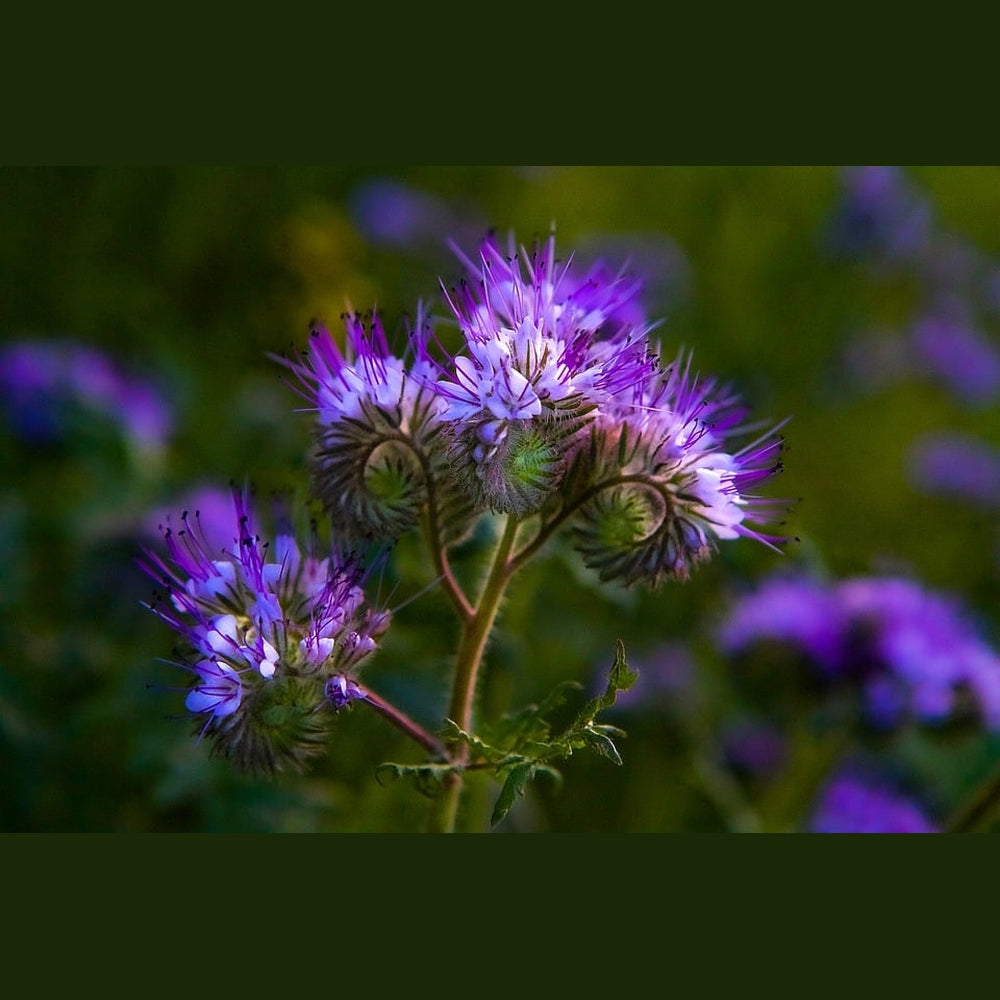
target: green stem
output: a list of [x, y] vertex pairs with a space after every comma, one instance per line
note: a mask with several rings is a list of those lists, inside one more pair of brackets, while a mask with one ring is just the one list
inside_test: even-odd
[[442, 544], [435, 517], [431, 514], [425, 519], [424, 528], [426, 545], [432, 556], [442, 587], [452, 602], [461, 620], [466, 623], [472, 618], [474, 610], [462, 590], [451, 569], [446, 550]]
[[425, 453], [414, 447], [408, 437], [405, 441], [409, 444], [421, 465], [427, 490], [428, 501], [425, 512], [423, 525], [426, 542], [443, 587], [463, 622], [467, 622], [472, 616], [474, 610], [463, 592], [450, 567], [447, 552], [441, 538], [440, 521], [435, 480], [431, 464]]
[[630, 483], [640, 483], [653, 486], [667, 499], [665, 494], [645, 477], [640, 474], [630, 474], [611, 477], [595, 484], [566, 504], [548, 521], [542, 523], [533, 538], [519, 551], [511, 559], [511, 572], [515, 571], [535, 555], [562, 524], [588, 501], [606, 489]]
[[[510, 558], [519, 525], [517, 518], [510, 514], [493, 556], [492, 564], [475, 609], [464, 625], [457, 652], [449, 717], [462, 731], [470, 731], [478, 675], [484, 651], [495, 621], [508, 582], [513, 571]], [[428, 832], [454, 832], [463, 780], [461, 770], [446, 775], [440, 793], [434, 801], [428, 824]], [[449, 748], [449, 762], [461, 767], [468, 763], [469, 749], [467, 744], [458, 741]]]

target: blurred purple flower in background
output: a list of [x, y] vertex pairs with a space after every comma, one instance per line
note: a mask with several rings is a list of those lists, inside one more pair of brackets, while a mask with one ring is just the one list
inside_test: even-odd
[[801, 578], [774, 577], [766, 581], [755, 591], [745, 595], [733, 604], [717, 636], [721, 648], [728, 653], [735, 653], [763, 641], [775, 641], [792, 645], [813, 659], [818, 667], [828, 673], [837, 673], [844, 662], [846, 623], [835, 594], [824, 584]]
[[866, 720], [877, 727], [893, 727], [911, 720], [930, 725], [973, 719], [991, 732], [1000, 729], [1000, 657], [976, 632], [973, 623], [955, 598], [926, 590], [916, 582], [902, 578], [861, 577], [826, 586], [808, 579], [774, 578], [734, 603], [716, 635], [721, 649], [729, 655], [752, 653], [761, 643], [782, 642], [803, 653], [817, 670], [831, 680], [859, 683]]
[[930, 247], [933, 233], [933, 218], [930, 206], [911, 185], [898, 166], [851, 166], [844, 169], [842, 195], [828, 226], [827, 237], [828, 246], [837, 255], [871, 259], [876, 266], [910, 263], [921, 258]]
[[904, 795], [885, 779], [868, 774], [858, 766], [846, 768], [834, 776], [822, 789], [807, 826], [807, 832], [816, 833], [935, 833], [939, 831], [916, 801]]
[[907, 714], [930, 724], [943, 723], [961, 715], [975, 714], [989, 731], [1000, 729], [1000, 658], [975, 632], [972, 624], [956, 598], [927, 591], [913, 581], [899, 578], [857, 578], [840, 583], [836, 593], [851, 622], [851, 669], [872, 669], [867, 685], [868, 707], [877, 722], [890, 726], [904, 721]]
[[972, 323], [957, 316], [943, 313], [921, 317], [912, 327], [911, 334], [913, 348], [918, 361], [925, 365], [933, 377], [940, 381], [962, 401], [972, 405], [985, 405], [995, 402], [1000, 394], [1000, 349]]
[[922, 436], [911, 447], [908, 459], [908, 471], [911, 482], [919, 489], [929, 494], [955, 498], [992, 508], [1000, 501], [1000, 450], [966, 434], [944, 431]]
[[126, 372], [110, 357], [96, 348], [73, 341], [52, 339], [26, 339], [10, 343], [0, 349], [0, 409], [8, 426], [16, 436], [38, 443], [56, 443], [74, 430], [74, 415], [82, 410], [111, 420], [134, 451], [144, 456], [155, 457], [165, 448], [173, 428], [173, 416], [167, 403], [155, 386]]
[[724, 760], [736, 773], [751, 779], [766, 779], [775, 776], [787, 762], [789, 754], [788, 739], [779, 728], [761, 721], [743, 718], [732, 721], [723, 726], [719, 738]]
[[860, 166], [844, 168], [842, 196], [830, 215], [827, 230], [828, 244], [835, 253], [869, 262], [880, 277], [888, 270], [913, 280], [917, 296], [914, 317], [903, 333], [859, 336], [847, 349], [846, 366], [854, 381], [868, 388], [882, 388], [904, 377], [929, 376], [967, 405], [980, 406], [995, 402], [1000, 396], [1000, 348], [982, 327], [981, 318], [1000, 312], [1000, 266], [963, 237], [945, 230], [934, 221], [929, 200], [918, 193], [898, 166]]
[[[630, 666], [637, 670], [638, 677], [632, 687], [618, 694], [615, 709], [643, 711], [660, 707], [676, 708], [684, 706], [691, 707], [697, 699], [697, 662], [689, 645], [681, 640], [661, 644], [644, 653], [634, 653], [629, 656]], [[606, 666], [602, 664], [600, 674], [593, 680], [594, 694], [602, 692], [607, 683]]]
[[430, 252], [436, 257], [444, 251], [442, 234], [447, 233], [461, 243], [474, 242], [488, 226], [476, 208], [469, 204], [455, 205], [442, 198], [404, 181], [385, 176], [367, 179], [349, 194], [348, 205], [352, 220], [365, 238], [375, 245], [412, 251], [419, 250]]

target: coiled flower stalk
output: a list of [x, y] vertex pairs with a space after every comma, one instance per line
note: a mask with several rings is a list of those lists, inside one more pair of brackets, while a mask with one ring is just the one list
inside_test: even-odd
[[580, 452], [573, 480], [577, 494], [570, 501], [577, 509], [574, 525], [575, 543], [585, 562], [605, 580], [617, 580], [628, 585], [640, 580], [655, 588], [663, 579], [687, 580], [693, 568], [710, 557], [720, 540], [751, 537], [773, 548], [786, 539], [761, 529], [787, 501], [761, 497], [754, 492], [758, 484], [779, 472], [782, 441], [775, 426], [737, 450], [727, 450], [727, 442], [751, 431], [743, 423], [747, 411], [734, 394], [692, 374], [690, 355], [680, 357], [634, 394], [631, 400], [606, 405], [593, 425], [588, 446]]
[[[309, 350], [292, 359], [276, 358], [296, 375], [299, 391], [316, 414], [315, 445], [310, 461], [313, 491], [329, 515], [334, 530], [346, 543], [395, 540], [415, 527], [429, 511], [444, 540], [452, 542], [461, 537], [472, 521], [466, 498], [448, 487], [444, 470], [449, 460], [438, 417], [442, 401], [427, 385], [428, 364], [425, 358], [403, 359], [392, 354], [378, 314], [344, 314], [347, 347], [342, 351], [327, 327], [313, 323]], [[417, 327], [423, 326], [423, 314], [418, 314]]]

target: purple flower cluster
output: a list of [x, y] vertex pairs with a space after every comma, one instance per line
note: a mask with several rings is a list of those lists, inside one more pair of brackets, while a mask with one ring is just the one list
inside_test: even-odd
[[894, 833], [899, 834], [936, 833], [940, 830], [928, 817], [920, 804], [902, 793], [885, 780], [871, 775], [858, 768], [847, 768], [834, 776], [822, 790], [807, 825], [807, 831], [813, 833]]
[[317, 323], [312, 327], [309, 351], [291, 359], [275, 357], [277, 361], [290, 369], [299, 381], [299, 392], [316, 412], [320, 426], [331, 426], [343, 421], [359, 421], [369, 408], [400, 412], [400, 423], [412, 409], [420, 390], [420, 377], [427, 365], [418, 361], [411, 371], [403, 360], [391, 353], [380, 317], [376, 314], [365, 316], [350, 312], [343, 317], [346, 331], [346, 349], [342, 351], [335, 339], [323, 324]]
[[[851, 380], [870, 388], [881, 388], [905, 378], [933, 382], [966, 408], [979, 411], [1000, 403], [1000, 345], [994, 327], [1000, 311], [1000, 261], [943, 227], [935, 218], [930, 202], [899, 167], [867, 166], [844, 169], [841, 197], [830, 220], [829, 245], [837, 253], [871, 265], [873, 277], [880, 282], [902, 278], [911, 294], [916, 293], [912, 314], [895, 330], [867, 332], [848, 345], [846, 361]], [[923, 492], [943, 493], [981, 503], [992, 491], [987, 442], [977, 449], [971, 441], [960, 443], [951, 455], [945, 455], [941, 437], [913, 442], [908, 468], [911, 484]]]
[[781, 443], [773, 430], [740, 448], [729, 442], [746, 433], [745, 409], [731, 392], [692, 374], [689, 357], [664, 363], [637, 301], [642, 283], [624, 270], [614, 271], [600, 261], [585, 270], [557, 259], [553, 236], [529, 250], [510, 241], [504, 248], [492, 234], [481, 243], [475, 260], [456, 249], [467, 275], [454, 287], [442, 287], [450, 314], [445, 325], [457, 325], [460, 341], [454, 352], [445, 347], [446, 334], [419, 314], [402, 357], [393, 354], [378, 318], [346, 317], [346, 351], [324, 327], [315, 327], [309, 353], [283, 362], [294, 374], [318, 424], [314, 478], [319, 496], [337, 521], [368, 525], [368, 537], [395, 537], [416, 523], [426, 505], [439, 504], [429, 517], [447, 522], [446, 509], [536, 516], [562, 493], [561, 519], [578, 514], [586, 521], [580, 541], [586, 559], [606, 576], [657, 582], [663, 576], [683, 577], [722, 540], [745, 535], [772, 544], [782, 539], [761, 533], [751, 514], [767, 522], [776, 503], [756, 496], [756, 486], [778, 471]]
[[692, 373], [690, 355], [682, 357], [630, 393], [611, 401], [598, 416], [598, 426], [609, 432], [625, 430], [639, 445], [621, 471], [626, 476], [647, 468], [659, 470], [666, 488], [665, 499], [671, 509], [670, 530], [663, 538], [659, 554], [671, 574], [683, 579], [691, 566], [709, 556], [716, 540], [750, 537], [772, 547], [784, 540], [780, 536], [760, 531], [788, 501], [760, 496], [756, 488], [781, 470], [780, 455], [783, 445], [774, 428], [736, 449], [727, 442], [746, 435], [747, 408], [735, 394], [710, 379], [703, 379]]
[[945, 386], [955, 398], [972, 407], [983, 407], [997, 402], [1000, 397], [1000, 346], [988, 336], [964, 310], [938, 309], [920, 317], [913, 325], [910, 334], [912, 349], [918, 365], [933, 374], [936, 380]]
[[[1000, 395], [1000, 347], [984, 328], [984, 322], [997, 314], [1000, 265], [938, 225], [930, 204], [898, 167], [870, 166], [844, 169], [842, 197], [832, 216], [828, 234], [830, 246], [840, 255], [871, 263], [876, 277], [911, 276], [920, 295], [915, 316], [905, 330], [896, 334], [896, 348], [891, 363], [895, 374], [923, 375], [941, 384], [960, 401], [977, 407], [994, 402]], [[870, 366], [871, 352], [865, 348]]]
[[842, 195], [829, 224], [827, 238], [831, 247], [837, 254], [870, 258], [881, 268], [918, 261], [928, 250], [933, 236], [933, 215], [928, 203], [908, 181], [900, 169], [892, 166], [856, 166], [844, 168]]
[[504, 433], [506, 423], [538, 416], [545, 410], [594, 408], [645, 382], [653, 367], [647, 327], [622, 321], [642, 287], [640, 282], [624, 274], [611, 274], [599, 263], [581, 276], [568, 264], [561, 265], [556, 261], [554, 237], [530, 254], [511, 243], [504, 251], [492, 236], [482, 243], [477, 262], [464, 257], [469, 279], [445, 294], [465, 340], [465, 352], [453, 357], [450, 369], [444, 369], [436, 387], [448, 404], [444, 418], [472, 422], [488, 450]]
[[[208, 540], [196, 514], [183, 513], [180, 528], [164, 527], [165, 555], [150, 549], [141, 565], [167, 591], [151, 610], [178, 632], [184, 643], [185, 665], [194, 678], [185, 703], [189, 711], [206, 718], [205, 728], [241, 710], [249, 694], [286, 677], [316, 677], [320, 693], [329, 678], [347, 674], [375, 648], [377, 638], [388, 626], [388, 615], [365, 610], [361, 565], [333, 550], [322, 555], [314, 551], [303, 552], [289, 529], [277, 532], [273, 548], [261, 539], [246, 490], [233, 490], [232, 544], [219, 549]], [[345, 680], [336, 700], [338, 707], [352, 688]]]
[[913, 483], [926, 493], [954, 498], [994, 510], [1000, 501], [1000, 450], [970, 435], [954, 432], [938, 432], [926, 435], [916, 441], [910, 451], [908, 459], [908, 471]]
[[125, 372], [108, 356], [96, 348], [72, 341], [39, 339], [11, 342], [0, 349], [0, 407], [14, 433], [31, 441], [46, 442], [63, 438], [71, 430], [75, 412], [82, 410], [110, 419], [137, 453], [154, 456], [164, 448], [172, 431], [173, 419], [170, 409], [162, 396], [152, 384]]
[[861, 577], [826, 585], [813, 580], [778, 577], [734, 602], [716, 636], [721, 649], [729, 655], [753, 651], [760, 643], [782, 643], [800, 652], [828, 682], [855, 682], [861, 686], [864, 709], [872, 725], [891, 728], [910, 719], [933, 725], [975, 717], [988, 731], [1000, 730], [1000, 657], [979, 635], [956, 599], [927, 590], [909, 579], [893, 577]]

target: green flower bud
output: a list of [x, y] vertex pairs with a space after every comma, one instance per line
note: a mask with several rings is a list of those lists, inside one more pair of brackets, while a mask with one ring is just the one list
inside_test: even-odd
[[315, 679], [280, 674], [268, 680], [259, 680], [245, 687], [242, 701], [234, 713], [214, 720], [207, 731], [213, 743], [213, 753], [229, 760], [242, 772], [267, 774], [287, 770], [304, 772], [310, 759], [325, 751], [331, 725], [331, 716], [325, 709], [323, 684]]

